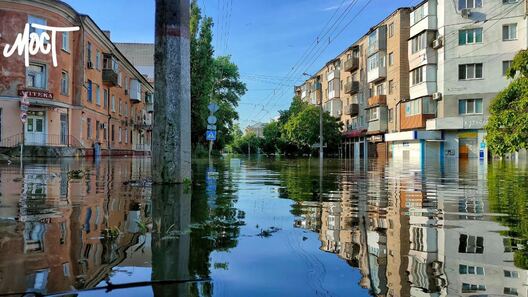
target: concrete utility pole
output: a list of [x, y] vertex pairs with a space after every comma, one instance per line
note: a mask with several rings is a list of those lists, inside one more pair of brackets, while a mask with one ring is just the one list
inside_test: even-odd
[[190, 42], [189, 38], [190, 6], [189, 0], [156, 0], [155, 41], [155, 98], [153, 132], [153, 158], [152, 175], [154, 183], [165, 183], [170, 184], [181, 183], [191, 179], [191, 135], [190, 86]]

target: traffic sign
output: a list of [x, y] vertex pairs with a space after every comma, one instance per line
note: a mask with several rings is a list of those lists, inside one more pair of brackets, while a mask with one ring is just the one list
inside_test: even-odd
[[20, 108], [21, 112], [27, 112], [29, 110], [29, 106], [27, 105], [21, 105]]
[[216, 139], [216, 131], [208, 130], [206, 133], [206, 140], [211, 141], [215, 141]]
[[218, 111], [219, 109], [219, 105], [215, 103], [210, 103], [208, 106], [209, 111], [212, 113], [214, 113]]
[[207, 125], [207, 130], [212, 130], [216, 131], [217, 130], [217, 126], [215, 125]]
[[207, 120], [209, 122], [207, 123], [213, 125], [216, 124], [217, 120], [217, 118], [216, 117], [211, 115], [212, 116], [209, 116]]
[[27, 113], [23, 112], [20, 113], [20, 118], [21, 122], [25, 124], [27, 119]]

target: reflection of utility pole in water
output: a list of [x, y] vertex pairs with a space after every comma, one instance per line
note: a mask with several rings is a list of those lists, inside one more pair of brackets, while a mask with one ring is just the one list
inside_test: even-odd
[[191, 178], [191, 151], [190, 76], [190, 57], [189, 24], [190, 7], [189, 0], [156, 0], [155, 41], [155, 96], [153, 133], [152, 174], [154, 183], [182, 183]]
[[[152, 195], [153, 206], [152, 211], [153, 225], [151, 249], [152, 251], [152, 281], [173, 280], [190, 280], [189, 269], [190, 243], [191, 203], [191, 197], [190, 190], [185, 188], [185, 185], [174, 185], [168, 186], [154, 185]], [[154, 296], [174, 296], [181, 297], [190, 295], [190, 283], [183, 283], [181, 284], [153, 286]]]

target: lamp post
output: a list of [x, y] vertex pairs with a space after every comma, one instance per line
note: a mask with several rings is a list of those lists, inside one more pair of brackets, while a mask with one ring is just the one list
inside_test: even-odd
[[[323, 149], [323, 114], [322, 97], [322, 93], [319, 102], [319, 157], [321, 165], [323, 161], [323, 154], [324, 156]], [[305, 72], [305, 73], [302, 74], [311, 78], [314, 77]]]

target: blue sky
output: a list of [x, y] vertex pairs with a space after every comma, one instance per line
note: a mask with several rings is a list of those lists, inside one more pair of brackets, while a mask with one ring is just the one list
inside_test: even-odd
[[[398, 7], [415, 5], [420, 0], [198, 0], [204, 14], [213, 17], [215, 24], [214, 35], [214, 43], [217, 55], [231, 55], [233, 60], [239, 67], [242, 80], [247, 84], [248, 92], [242, 98], [239, 106], [240, 124], [244, 127], [255, 122], [266, 122], [278, 115], [277, 111], [288, 107], [293, 96], [293, 86], [304, 80], [302, 73], [314, 73], [326, 62], [337, 55]], [[154, 42], [154, 0], [65, 0], [81, 13], [89, 14], [102, 29], [111, 30], [113, 42]]]

